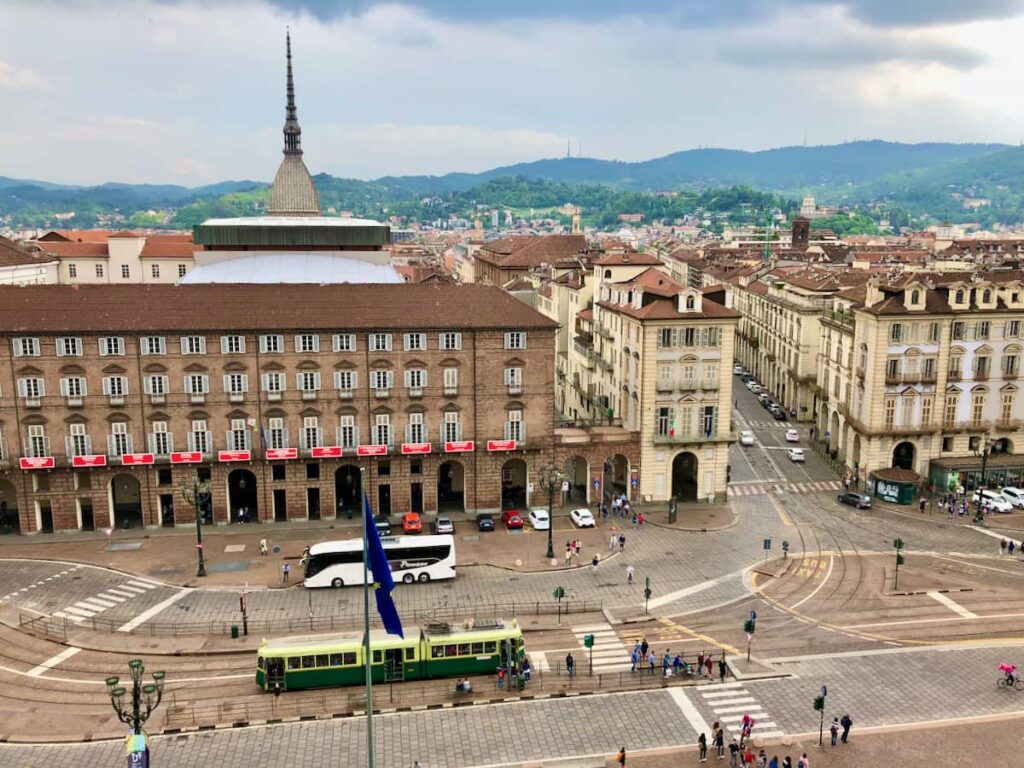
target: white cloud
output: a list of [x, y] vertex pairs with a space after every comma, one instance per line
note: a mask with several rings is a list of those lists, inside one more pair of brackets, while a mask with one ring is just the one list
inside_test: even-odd
[[42, 89], [46, 85], [44, 79], [32, 69], [16, 67], [8, 62], [0, 61], [0, 89], [15, 91], [30, 91]]

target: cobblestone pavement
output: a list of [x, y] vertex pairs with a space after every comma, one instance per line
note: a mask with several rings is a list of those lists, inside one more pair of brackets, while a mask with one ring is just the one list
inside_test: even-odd
[[[418, 758], [426, 768], [485, 765], [592, 755], [611, 755], [621, 744], [640, 750], [694, 745], [697, 732], [716, 720], [740, 717], [745, 709], [765, 713], [761, 726], [788, 734], [811, 733], [818, 728], [818, 714], [811, 705], [822, 684], [829, 686], [825, 718], [850, 713], [856, 729], [947, 718], [1018, 713], [1024, 710], [1024, 694], [996, 688], [998, 662], [1024, 658], [1024, 645], [959, 649], [892, 650], [797, 659], [779, 665], [795, 677], [704, 686], [393, 714], [375, 717], [377, 765], [388, 768], [408, 766]], [[177, 735], [153, 738], [154, 762], [169, 768], [202, 764], [234, 768], [270, 765], [324, 765], [343, 756], [344, 764], [365, 765], [365, 719], [354, 718]], [[106, 768], [124, 759], [121, 743], [38, 746], [0, 745], [0, 766], [32, 766], [74, 765], [78, 768]], [[725, 712], [727, 698], [743, 709]]]

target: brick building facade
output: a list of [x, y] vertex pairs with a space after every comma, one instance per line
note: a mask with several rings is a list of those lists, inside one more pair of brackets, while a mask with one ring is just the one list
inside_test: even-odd
[[90, 528], [187, 524], [195, 518], [179, 487], [198, 474], [211, 482], [210, 498], [201, 505], [212, 522], [225, 523], [245, 514], [252, 520], [277, 521], [359, 514], [361, 486], [376, 512], [500, 509], [503, 497], [523, 505], [537, 465], [551, 458], [555, 323], [499, 290], [481, 285], [347, 285], [43, 286], [0, 290], [0, 507], [25, 532]]

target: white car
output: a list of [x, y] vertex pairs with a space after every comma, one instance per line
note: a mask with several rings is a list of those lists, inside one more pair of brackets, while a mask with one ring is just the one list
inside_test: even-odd
[[573, 523], [579, 528], [588, 527], [595, 527], [596, 523], [594, 516], [589, 509], [583, 508], [576, 509], [573, 509], [570, 513], [570, 517]]
[[749, 430], [744, 430], [740, 432], [739, 439], [740, 444], [744, 446], [750, 446], [755, 445], [756, 442], [754, 432]]
[[972, 497], [972, 501], [977, 504], [980, 502], [988, 505], [991, 511], [1001, 513], [1009, 513], [1013, 511], [1013, 505], [1008, 499], [997, 492], [986, 490], [975, 491]]
[[799, 442], [800, 438], [799, 433], [797, 429], [787, 429], [785, 436], [785, 440], [788, 442]]
[[1001, 495], [1015, 507], [1024, 508], [1024, 489], [1016, 487], [1004, 487], [1000, 492]]
[[531, 527], [535, 530], [547, 530], [550, 526], [550, 518], [547, 509], [536, 507], [538, 508], [531, 508], [528, 514], [527, 519]]
[[804, 449], [800, 448], [790, 448], [787, 452], [788, 457], [791, 461], [796, 462], [805, 462], [805, 453]]
[[736, 364], [733, 368], [734, 375], [742, 375], [744, 372], [743, 365]]

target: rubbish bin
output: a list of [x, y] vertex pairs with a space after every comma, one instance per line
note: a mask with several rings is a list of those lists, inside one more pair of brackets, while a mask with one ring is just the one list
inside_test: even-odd
[[239, 629], [237, 625], [231, 625], [231, 639], [239, 639]]

